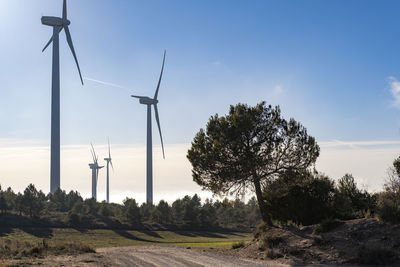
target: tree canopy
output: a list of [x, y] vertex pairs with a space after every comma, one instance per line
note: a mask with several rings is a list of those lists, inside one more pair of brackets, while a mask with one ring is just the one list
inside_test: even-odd
[[282, 117], [279, 106], [273, 107], [262, 102], [253, 107], [243, 104], [239, 104], [230, 107], [229, 114], [221, 117], [216, 114], [209, 119], [205, 130], [201, 129], [196, 135], [188, 152], [187, 157], [192, 165], [193, 180], [205, 189], [209, 190], [216, 194], [236, 193], [237, 194], [244, 193], [248, 188], [255, 191], [263, 220], [269, 224], [271, 223], [262, 194], [264, 188], [272, 181], [287, 170], [300, 171], [309, 168], [315, 161], [319, 155], [319, 147], [314, 138], [308, 135], [306, 128], [292, 118], [288, 121]]

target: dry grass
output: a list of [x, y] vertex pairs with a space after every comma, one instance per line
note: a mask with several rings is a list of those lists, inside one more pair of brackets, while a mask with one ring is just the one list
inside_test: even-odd
[[[193, 243], [195, 247], [209, 247], [230, 249], [234, 242], [249, 242], [252, 238], [251, 233], [229, 232], [230, 233], [220, 232], [182, 231], [142, 231], [97, 229], [89, 230], [82, 232], [75, 229], [67, 228], [52, 228], [49, 236], [48, 243], [52, 245], [60, 244], [68, 240], [69, 242], [85, 244], [93, 248], [108, 247], [130, 246], [141, 245], [150, 245], [154, 244], [163, 245], [193, 246], [188, 244]], [[4, 236], [5, 238], [34, 243], [40, 243], [43, 239], [37, 237], [37, 232], [40, 232], [40, 229], [32, 229], [26, 230], [14, 229]]]
[[43, 239], [39, 242], [33, 242], [21, 241], [10, 239], [0, 239], [0, 259], [16, 259], [36, 257], [43, 257], [49, 255], [66, 255], [64, 254], [72, 255], [86, 253], [94, 253], [95, 251], [90, 247], [81, 243], [75, 242], [61, 242], [53, 243], [49, 244], [47, 240]]

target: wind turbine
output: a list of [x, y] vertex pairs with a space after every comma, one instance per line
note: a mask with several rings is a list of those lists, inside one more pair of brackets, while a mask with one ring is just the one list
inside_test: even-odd
[[108, 158], [104, 158], [104, 159], [107, 163], [107, 173], [106, 190], [106, 200], [108, 204], [109, 202], [109, 165], [111, 164], [112, 169], [114, 170], [113, 166], [112, 161], [110, 150], [110, 143], [108, 139], [108, 149], [109, 155], [108, 153]]
[[153, 98], [145, 96], [141, 96], [131, 95], [131, 97], [138, 98], [141, 105], [142, 104], [147, 105], [147, 157], [146, 161], [147, 165], [146, 172], [146, 197], [147, 203], [152, 204], [153, 202], [153, 185], [152, 164], [152, 133], [151, 106], [154, 106], [156, 122], [157, 122], [159, 132], [162, 146], [163, 157], [165, 160], [165, 155], [164, 150], [163, 141], [160, 124], [158, 110], [157, 106], [158, 102], [158, 94], [163, 73], [166, 53], [164, 50], [164, 54], [161, 72], [155, 94]]
[[93, 159], [93, 163], [89, 164], [89, 166], [92, 171], [92, 198], [97, 199], [97, 186], [99, 171], [99, 169], [103, 168], [105, 166], [99, 166], [98, 163], [98, 158], [95, 152], [93, 145], [91, 143], [91, 148], [92, 148], [91, 152]]
[[63, 11], [62, 18], [49, 16], [43, 16], [41, 19], [42, 24], [53, 27], [53, 34], [49, 41], [43, 49], [42, 52], [53, 42], [52, 72], [52, 89], [51, 112], [51, 159], [50, 163], [51, 167], [50, 174], [50, 192], [53, 193], [60, 187], [60, 77], [59, 54], [59, 33], [64, 29], [66, 34], [67, 42], [71, 50], [77, 66], [82, 85], [83, 85], [83, 81], [80, 69], [74, 48], [69, 28], [70, 22], [67, 18], [67, 9], [66, 0], [63, 0]]

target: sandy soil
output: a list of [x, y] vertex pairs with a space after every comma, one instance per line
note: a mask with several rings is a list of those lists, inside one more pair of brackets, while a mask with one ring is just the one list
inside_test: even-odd
[[221, 266], [260, 266], [281, 267], [286, 265], [279, 264], [266, 261], [261, 261], [250, 259], [245, 259], [230, 255], [225, 255], [211, 249], [186, 248], [170, 246], [134, 246], [132, 247], [126, 247], [104, 248], [96, 249], [97, 253], [91, 253], [73, 256], [50, 256], [42, 259], [26, 260], [17, 260], [6, 262], [12, 266], [75, 266], [161, 266], [210, 266], [214, 267]]

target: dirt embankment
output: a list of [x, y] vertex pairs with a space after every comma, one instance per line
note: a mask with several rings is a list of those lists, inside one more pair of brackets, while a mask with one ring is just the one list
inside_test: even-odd
[[233, 253], [242, 257], [247, 257], [255, 259], [274, 259], [275, 262], [280, 263], [300, 265], [315, 264], [328, 264], [335, 265], [348, 264], [352, 265], [393, 266], [400, 266], [400, 225], [390, 225], [371, 218], [372, 219], [361, 219], [346, 221], [336, 221], [323, 225], [317, 225], [298, 228], [294, 227], [276, 228], [267, 229], [259, 234], [252, 242], [243, 248], [232, 251], [228, 251], [225, 253]]

